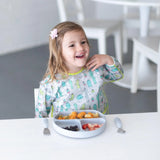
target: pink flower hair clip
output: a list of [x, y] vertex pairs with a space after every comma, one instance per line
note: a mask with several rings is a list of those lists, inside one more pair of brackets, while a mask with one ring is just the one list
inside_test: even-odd
[[57, 37], [58, 37], [57, 30], [58, 29], [53, 29], [55, 30], [51, 31], [50, 35], [51, 39], [53, 39]]

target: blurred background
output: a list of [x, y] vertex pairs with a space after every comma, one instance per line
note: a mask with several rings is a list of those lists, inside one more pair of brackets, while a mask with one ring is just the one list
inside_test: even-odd
[[[34, 118], [34, 88], [38, 88], [41, 80], [46, 69], [49, 54], [48, 45], [48, 39], [50, 30], [58, 23], [60, 22], [57, 4], [57, 0], [23, 0], [25, 1], [17, 0], [1, 0], [0, 3], [0, 119], [29, 118]], [[105, 86], [105, 90], [109, 102], [110, 114], [125, 113], [148, 112], [156, 112], [156, 91], [139, 91], [135, 94], [131, 94], [129, 89], [118, 86], [115, 84], [109, 84]], [[100, 3], [89, 0], [83, 0], [85, 16], [89, 19], [93, 17], [106, 20], [118, 20], [123, 18], [123, 7]], [[132, 61], [132, 41], [128, 39], [128, 54], [123, 54], [124, 64]], [[107, 40], [108, 45], [107, 54], [115, 56], [115, 52], [112, 35]], [[89, 39], [91, 50], [90, 54], [93, 55], [98, 53], [97, 41], [93, 39]]]

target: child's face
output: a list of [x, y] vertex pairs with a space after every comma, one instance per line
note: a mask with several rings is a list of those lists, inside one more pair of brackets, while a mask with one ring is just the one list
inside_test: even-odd
[[65, 34], [62, 43], [62, 55], [64, 59], [66, 65], [70, 73], [74, 73], [79, 71], [82, 67], [84, 67], [87, 61], [89, 54], [89, 46], [86, 39], [84, 34], [83, 31], [70, 31]]

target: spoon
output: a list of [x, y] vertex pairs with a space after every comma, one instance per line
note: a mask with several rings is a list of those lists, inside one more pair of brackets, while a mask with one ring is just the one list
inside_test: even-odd
[[116, 117], [114, 120], [115, 124], [118, 129], [117, 132], [120, 133], [125, 133], [126, 132], [122, 127], [122, 120], [121, 122], [120, 118]]

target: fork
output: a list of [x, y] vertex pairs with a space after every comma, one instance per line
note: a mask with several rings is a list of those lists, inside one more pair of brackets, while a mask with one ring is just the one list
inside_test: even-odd
[[43, 134], [46, 135], [50, 135], [51, 134], [49, 129], [48, 126], [48, 119], [47, 118], [43, 118], [44, 127]]
[[46, 113], [44, 112], [42, 112], [43, 120], [44, 127], [43, 134], [46, 135], [50, 135], [51, 134], [49, 128], [49, 126], [48, 123], [49, 125], [48, 121], [47, 117], [48, 117]]

